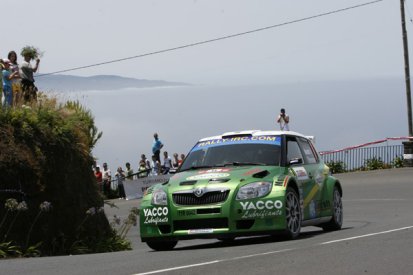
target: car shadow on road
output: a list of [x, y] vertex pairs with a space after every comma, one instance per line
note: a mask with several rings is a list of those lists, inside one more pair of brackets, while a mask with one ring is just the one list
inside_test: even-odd
[[[183, 247], [178, 247], [173, 250], [180, 250], [185, 251], [183, 250], [206, 249], [212, 249], [224, 247], [245, 246], [260, 244], [267, 243], [281, 242], [291, 241], [280, 235], [276, 235], [272, 236], [260, 236], [244, 237], [233, 240], [219, 241], [215, 241], [211, 238], [211, 243], [204, 244], [190, 245]], [[299, 237], [297, 240], [307, 239], [322, 234], [326, 234], [321, 228], [320, 230], [316, 230], [304, 232], [301, 232]]]

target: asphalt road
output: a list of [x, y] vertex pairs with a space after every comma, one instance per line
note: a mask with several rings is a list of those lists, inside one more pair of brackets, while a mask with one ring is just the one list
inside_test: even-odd
[[[266, 274], [270, 273], [293, 274], [413, 274], [413, 168], [351, 173], [336, 175], [341, 181], [344, 192], [343, 200], [344, 208], [344, 225], [341, 231], [326, 233], [316, 227], [304, 227], [300, 238], [293, 241], [286, 241], [263, 237], [237, 239], [232, 245], [227, 245], [215, 240], [192, 240], [179, 242], [175, 250], [164, 252], [155, 252], [139, 241], [138, 228], [132, 228], [128, 236], [132, 240], [133, 251], [87, 255], [4, 260], [0, 260], [0, 274], [101, 274], [214, 274]], [[120, 209], [110, 208], [105, 209], [108, 216], [117, 215], [125, 218], [130, 207], [137, 206], [139, 201], [115, 201]]]

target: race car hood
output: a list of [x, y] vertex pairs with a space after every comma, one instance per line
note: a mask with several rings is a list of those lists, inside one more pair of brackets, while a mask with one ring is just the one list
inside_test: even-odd
[[280, 167], [268, 166], [242, 166], [238, 167], [232, 166], [234, 167], [228, 167], [209, 169], [203, 169], [186, 171], [178, 173], [171, 177], [168, 183], [168, 190], [173, 193], [177, 191], [187, 190], [199, 188], [211, 188], [224, 186], [230, 189], [234, 189], [241, 184], [243, 185], [252, 182], [263, 180], [270, 181], [272, 182], [274, 177], [280, 173]]

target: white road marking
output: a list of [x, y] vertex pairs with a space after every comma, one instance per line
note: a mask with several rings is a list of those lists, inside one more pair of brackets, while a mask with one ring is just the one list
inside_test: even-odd
[[152, 271], [143, 273], [138, 273], [133, 275], [141, 275], [152, 274], [165, 272], [182, 269], [194, 267], [199, 266], [212, 264], [216, 263], [221, 262], [220, 260], [216, 260], [214, 261], [201, 263], [189, 265], [184, 266], [180, 266], [171, 268], [164, 269]]
[[393, 232], [405, 230], [413, 228], [413, 226], [409, 226], [405, 227], [399, 228], [396, 229], [379, 232], [368, 234], [357, 236], [342, 239], [334, 240], [330, 241], [321, 243], [321, 245], [329, 244], [334, 243], [351, 240], [355, 239], [368, 237], [377, 235], [391, 233]]
[[[297, 250], [297, 248], [293, 249], [287, 249], [267, 252], [242, 256], [231, 258], [200, 263], [196, 264], [181, 266], [157, 270], [141, 273], [137, 273], [132, 275], [139, 275], [154, 274], [183, 269], [219, 263], [229, 261], [239, 260], [247, 258], [256, 257], [272, 254], [281, 253], [289, 251]], [[368, 234], [330, 241], [321, 243], [314, 245], [324, 245], [351, 240], [368, 237], [400, 231], [405, 230], [412, 229], [413, 226], [409, 226], [385, 231]]]
[[213, 264], [221, 262], [237, 260], [253, 257], [256, 257], [271, 254], [280, 253], [292, 250], [294, 249], [283, 249], [285, 250], [280, 250], [267, 252], [242, 256], [226, 259], [218, 260], [207, 262], [189, 265], [175, 267], [147, 272], [134, 274], [132, 275], [140, 275], [153, 274], [166, 272], [176, 270], [189, 268], [193, 267], [206, 265]]

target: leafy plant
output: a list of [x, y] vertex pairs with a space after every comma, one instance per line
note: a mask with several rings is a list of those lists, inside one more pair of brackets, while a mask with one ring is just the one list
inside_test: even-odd
[[384, 169], [385, 167], [384, 163], [381, 159], [379, 156], [379, 158], [373, 157], [374, 158], [365, 160], [365, 166], [366, 170], [371, 170]]
[[346, 172], [346, 166], [344, 162], [340, 161], [334, 162], [336, 161], [332, 161], [325, 164], [329, 167], [332, 174], [342, 173]]
[[32, 59], [36, 59], [39, 58], [43, 56], [43, 52], [42, 52], [37, 48], [33, 46], [26, 46], [22, 48], [21, 52], [21, 56], [26, 57], [24, 56], [28, 56]]
[[38, 243], [34, 245], [27, 248], [23, 255], [25, 257], [37, 257], [41, 256], [41, 252], [40, 249], [39, 249], [42, 244], [42, 242], [38, 242]]
[[400, 168], [404, 167], [403, 160], [403, 158], [399, 157], [395, 157], [397, 158], [394, 158], [392, 162], [392, 166], [395, 168]]
[[22, 254], [21, 249], [20, 247], [13, 244], [13, 241], [8, 241], [10, 242], [6, 242], [0, 243], [0, 257], [5, 258], [11, 256], [19, 256]]

